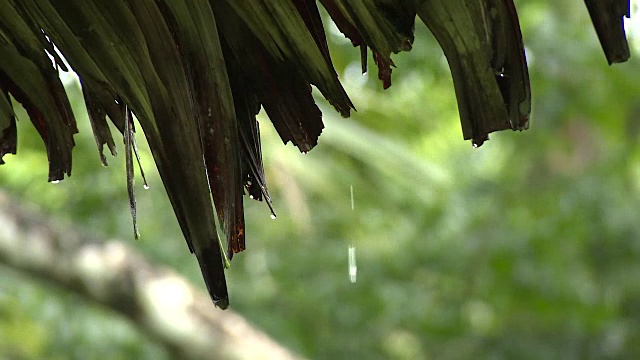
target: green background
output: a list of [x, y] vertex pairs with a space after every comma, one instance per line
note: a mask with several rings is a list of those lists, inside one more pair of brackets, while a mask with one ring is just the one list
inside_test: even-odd
[[[315, 150], [303, 156], [290, 144], [284, 147], [265, 115], [260, 117], [266, 175], [279, 217], [271, 221], [267, 205], [246, 199], [247, 251], [235, 257], [227, 274], [232, 308], [287, 347], [309, 358], [326, 359], [631, 359], [640, 357], [640, 196], [640, 62], [640, 32], [629, 28], [632, 58], [628, 63], [608, 67], [582, 1], [529, 0], [517, 2], [530, 69], [534, 103], [530, 131], [496, 133], [478, 150], [462, 139], [455, 98], [446, 59], [425, 26], [419, 22], [413, 51], [394, 56], [393, 87], [383, 92], [370, 59], [368, 77], [360, 74], [359, 51], [340, 35], [332, 24], [327, 26], [332, 54], [337, 69], [358, 111], [349, 119], [342, 119], [320, 98], [326, 127]], [[47, 183], [47, 162], [44, 148], [24, 113], [20, 113], [18, 156], [5, 156], [6, 164], [0, 168], [0, 187], [28, 202], [34, 202], [61, 221], [88, 233], [124, 239], [156, 261], [170, 266], [204, 289], [195, 258], [189, 254], [141, 133], [138, 137], [150, 188], [144, 192], [138, 179], [138, 219], [142, 238], [134, 243], [126, 190], [123, 155], [109, 159], [110, 167], [101, 167], [77, 83], [65, 76], [81, 129], [74, 152], [73, 176], [58, 184]], [[169, 358], [168, 351], [116, 314], [48, 285], [0, 266], [0, 357], [26, 359]], [[358, 273], [356, 284], [348, 281], [348, 246], [356, 246]], [[355, 210], [351, 209], [350, 187], [353, 187]]]

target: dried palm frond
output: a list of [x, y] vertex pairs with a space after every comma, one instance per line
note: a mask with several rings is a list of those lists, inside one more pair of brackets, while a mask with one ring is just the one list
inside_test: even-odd
[[[285, 144], [290, 141], [305, 153], [314, 147], [323, 128], [322, 116], [310, 92], [313, 84], [336, 110], [346, 118], [354, 107], [340, 83], [330, 57], [322, 19], [315, 0], [110, 0], [0, 0], [0, 164], [3, 154], [16, 153], [16, 121], [9, 94], [24, 107], [44, 142], [49, 160], [49, 181], [58, 181], [71, 174], [71, 154], [77, 129], [69, 101], [57, 74], [68, 70], [62, 57], [79, 76], [94, 135], [104, 164], [106, 160], [102, 152], [105, 145], [115, 154], [115, 144], [107, 122], [107, 117], [124, 136], [129, 194], [135, 223], [135, 201], [133, 191], [134, 117], [142, 127], [176, 215], [190, 250], [196, 255], [212, 299], [221, 309], [229, 306], [224, 271], [228, 259], [245, 248], [243, 194], [271, 203], [263, 171], [259, 127], [255, 117], [262, 106]], [[414, 39], [414, 23], [417, 15], [435, 35], [449, 61], [455, 85], [464, 136], [479, 147], [493, 130], [527, 129], [531, 102], [527, 65], [516, 10], [512, 0], [320, 0], [339, 29], [362, 51], [364, 72], [370, 48], [384, 88], [391, 86], [392, 53], [410, 50]], [[629, 15], [629, 1], [585, 0], [609, 62], [625, 61], [629, 55], [621, 17]], [[218, 237], [215, 216], [226, 236], [226, 247]]]

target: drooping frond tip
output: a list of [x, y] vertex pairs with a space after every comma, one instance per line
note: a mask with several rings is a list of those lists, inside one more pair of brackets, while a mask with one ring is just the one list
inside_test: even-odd
[[[346, 117], [354, 107], [338, 79], [329, 52], [323, 23], [316, 0], [248, 0], [244, 1], [94, 0], [0, 0], [0, 164], [3, 155], [16, 152], [16, 120], [9, 94], [24, 107], [46, 145], [50, 182], [71, 174], [71, 151], [76, 128], [74, 116], [57, 72], [66, 69], [58, 50], [78, 75], [101, 159], [107, 165], [102, 151], [105, 144], [115, 156], [115, 144], [107, 122], [107, 117], [123, 135], [132, 212], [135, 221], [133, 154], [135, 150], [133, 113], [142, 127], [190, 251], [196, 254], [211, 298], [223, 309], [229, 304], [223, 266], [234, 254], [245, 249], [243, 194], [257, 200], [265, 200], [273, 212], [262, 163], [259, 125], [255, 116], [263, 107], [281, 138], [306, 152], [315, 146], [324, 126], [320, 111], [311, 94], [313, 84], [339, 113]], [[491, 132], [505, 129], [526, 130], [532, 103], [527, 66], [517, 12], [512, 0], [361, 0], [319, 0], [340, 31], [359, 47], [365, 72], [369, 48], [384, 89], [391, 86], [392, 54], [412, 49], [416, 16], [426, 24], [443, 48], [453, 75], [464, 137], [479, 147]], [[629, 57], [622, 18], [629, 15], [629, 0], [585, 0], [609, 63], [623, 61]], [[215, 216], [226, 237], [226, 249], [221, 248]]]

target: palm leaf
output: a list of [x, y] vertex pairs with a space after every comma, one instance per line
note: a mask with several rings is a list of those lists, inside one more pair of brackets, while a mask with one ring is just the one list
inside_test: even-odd
[[630, 17], [631, 9], [630, 0], [610, 0], [606, 1], [600, 0], [584, 0], [594, 25], [604, 52], [609, 64], [627, 61], [630, 56], [628, 45], [626, 38], [623, 19], [625, 17]]
[[[146, 137], [189, 249], [196, 255], [213, 301], [223, 309], [229, 304], [223, 268], [234, 254], [245, 249], [243, 194], [271, 205], [262, 162], [259, 126], [255, 116], [262, 106], [285, 144], [290, 141], [305, 153], [316, 145], [323, 128], [322, 115], [310, 92], [313, 84], [341, 115], [348, 116], [354, 107], [343, 88], [332, 63], [317, 1], [209, 0], [0, 0], [0, 164], [3, 154], [16, 152], [15, 116], [9, 94], [24, 107], [45, 144], [50, 165], [49, 181], [59, 180], [70, 174], [75, 120], [57, 72], [68, 70], [57, 51], [78, 75], [101, 159], [106, 166], [105, 147], [117, 153], [107, 117], [122, 134], [124, 140], [128, 183], [135, 229], [135, 201], [133, 181], [135, 146], [134, 114]], [[429, 27], [445, 51], [453, 75], [464, 137], [481, 146], [491, 131], [527, 128], [531, 101], [527, 66], [516, 10], [512, 0], [492, 0], [481, 2], [470, 0], [320, 0], [339, 29], [361, 50], [364, 72], [369, 48], [384, 88], [391, 86], [392, 54], [412, 49], [416, 14]], [[585, 0], [609, 62], [624, 61], [629, 56], [621, 17], [629, 15], [629, 1]], [[226, 236], [226, 250], [217, 234], [220, 229]]]

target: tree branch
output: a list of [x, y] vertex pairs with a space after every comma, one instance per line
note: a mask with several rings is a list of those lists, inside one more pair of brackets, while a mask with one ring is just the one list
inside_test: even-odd
[[263, 358], [292, 359], [299, 358], [255, 328], [239, 315], [230, 310], [222, 311], [214, 307], [208, 296], [197, 290], [184, 279], [169, 269], [152, 264], [141, 255], [120, 241], [105, 241], [58, 226], [41, 214], [28, 210], [5, 194], [0, 193], [0, 262], [16, 269], [70, 290], [85, 298], [112, 309], [134, 322], [142, 331], [151, 334], [182, 358], [199, 359], [259, 359]]

